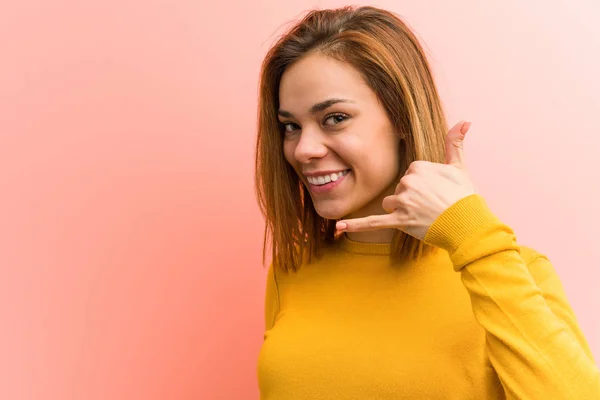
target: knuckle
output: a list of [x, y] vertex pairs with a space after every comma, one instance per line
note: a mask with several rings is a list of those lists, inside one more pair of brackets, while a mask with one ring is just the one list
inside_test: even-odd
[[378, 225], [378, 220], [375, 218], [367, 220], [367, 226], [371, 228], [377, 227]]
[[401, 178], [400, 183], [402, 186], [406, 187], [410, 186], [410, 185], [412, 181], [413, 177], [410, 176], [412, 175], [406, 175]]
[[414, 161], [410, 164], [409, 169], [418, 170], [422, 168], [426, 162], [422, 160], [418, 160]]
[[402, 192], [398, 197], [399, 204], [400, 203], [404, 205], [408, 204], [410, 198], [408, 194], [406, 192]]

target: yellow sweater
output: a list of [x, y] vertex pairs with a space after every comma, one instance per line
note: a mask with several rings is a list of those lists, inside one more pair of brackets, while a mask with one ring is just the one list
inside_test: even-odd
[[343, 237], [320, 259], [302, 267], [296, 274], [269, 269], [266, 298], [266, 328], [258, 362], [258, 372], [261, 400], [424, 399], [471, 399], [600, 400], [600, 374], [553, 267], [545, 256], [517, 244], [514, 233], [491, 212], [481, 196], [474, 195], [461, 200], [441, 215], [430, 229], [424, 241], [441, 249], [420, 263], [408, 262], [398, 266], [390, 266], [389, 244], [368, 244], [355, 242]]

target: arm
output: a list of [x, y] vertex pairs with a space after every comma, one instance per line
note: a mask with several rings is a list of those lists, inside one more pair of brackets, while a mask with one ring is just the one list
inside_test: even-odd
[[528, 269], [542, 293], [546, 302], [556, 317], [565, 323], [566, 327], [581, 346], [590, 359], [594, 360], [588, 344], [581, 330], [578, 325], [574, 312], [569, 304], [561, 282], [552, 265], [548, 258], [531, 250], [532, 249], [524, 249], [529, 252], [531, 261], [528, 262]]
[[[499, 220], [487, 207], [482, 197], [478, 195], [473, 195], [460, 200], [440, 216], [428, 231], [425, 242], [448, 251], [456, 271], [461, 273], [462, 280], [469, 293], [475, 318], [487, 333], [486, 345], [490, 360], [502, 383], [508, 399], [600, 399], [600, 372], [596, 366], [557, 277], [549, 261], [542, 255], [533, 255], [530, 260], [525, 260], [522, 253], [527, 252], [517, 245], [513, 231]], [[538, 283], [534, 278], [533, 274], [538, 276]]]

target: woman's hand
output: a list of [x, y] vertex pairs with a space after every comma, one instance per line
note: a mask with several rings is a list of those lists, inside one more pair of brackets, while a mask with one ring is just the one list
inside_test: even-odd
[[382, 206], [390, 214], [368, 216], [363, 218], [341, 220], [335, 225], [339, 231], [352, 232], [367, 231], [390, 228], [396, 228], [418, 239], [423, 240], [429, 228], [443, 212], [458, 201], [476, 192], [474, 186], [467, 173], [463, 151], [463, 140], [472, 123], [462, 121], [453, 127], [448, 133], [446, 139], [446, 163], [442, 164], [425, 161], [416, 161], [410, 164], [409, 168], [396, 187], [395, 194], [384, 198]]

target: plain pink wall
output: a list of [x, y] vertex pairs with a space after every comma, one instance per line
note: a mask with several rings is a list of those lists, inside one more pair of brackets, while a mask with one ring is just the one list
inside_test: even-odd
[[[261, 267], [262, 221], [254, 200], [253, 175], [257, 77], [262, 56], [284, 26], [309, 8], [344, 5], [340, 2], [110, 0], [96, 1], [43, 1], [21, 0], [0, 5], [0, 398], [8, 400], [241, 399], [257, 399], [255, 361], [262, 340], [264, 271]], [[495, 212], [516, 230], [519, 241], [550, 255], [596, 356], [600, 358], [599, 277], [600, 185], [598, 116], [600, 112], [600, 28], [595, 21], [600, 9], [595, 1], [389, 1], [373, 4], [399, 12], [415, 28], [428, 47], [451, 125], [463, 117], [474, 122], [466, 147], [471, 173]]]

